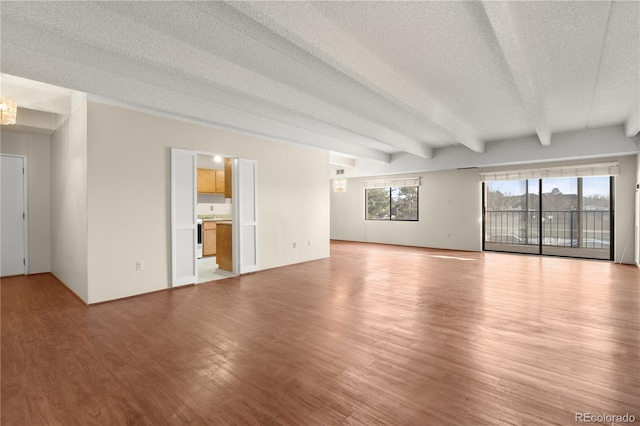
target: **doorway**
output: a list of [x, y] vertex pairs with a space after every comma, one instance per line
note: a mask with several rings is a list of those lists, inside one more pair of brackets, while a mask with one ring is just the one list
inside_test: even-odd
[[[213, 205], [213, 211], [199, 210], [198, 191], [198, 154], [204, 154], [194, 151], [171, 148], [171, 208], [172, 286], [204, 282], [199, 279], [199, 266], [200, 248], [197, 242], [200, 236], [204, 258], [206, 240], [199, 232], [212, 231], [215, 223], [216, 248], [215, 263], [203, 265], [203, 269], [225, 278], [230, 274], [236, 275], [257, 270], [256, 193], [256, 161], [238, 158], [228, 158], [224, 172], [224, 179], [230, 185], [223, 199], [231, 198], [231, 209], [222, 212], [222, 216], [216, 217], [216, 208], [220, 209], [225, 203], [204, 203]], [[221, 242], [228, 242], [221, 247]], [[214, 183], [217, 179], [214, 172]], [[220, 191], [214, 189], [212, 193]], [[224, 266], [220, 267], [224, 259]]]
[[483, 183], [483, 249], [490, 251], [552, 255], [596, 259], [613, 260], [614, 200], [614, 176], [587, 176], [513, 180], [496, 180]]
[[232, 259], [232, 252], [233, 242], [230, 225], [233, 217], [233, 201], [232, 168], [233, 158], [207, 152], [197, 152], [197, 191], [196, 208], [198, 228], [197, 271], [197, 282], [201, 283], [217, 280], [237, 275], [233, 272]]
[[0, 230], [1, 238], [0, 257], [1, 261], [0, 270], [0, 276], [25, 275], [28, 270], [27, 188], [27, 162], [25, 156], [2, 154], [0, 167], [1, 181], [1, 195], [0, 206], [1, 221]]

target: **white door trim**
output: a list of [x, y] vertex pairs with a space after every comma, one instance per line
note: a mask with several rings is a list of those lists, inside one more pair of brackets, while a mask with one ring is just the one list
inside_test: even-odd
[[234, 241], [233, 252], [233, 265], [234, 273], [241, 274], [253, 272], [258, 270], [257, 253], [257, 161], [243, 158], [235, 158], [233, 170], [234, 212], [234, 225], [232, 229]]
[[[171, 249], [172, 275], [171, 286], [175, 287], [188, 284], [194, 284], [198, 282], [197, 271], [197, 223], [196, 216], [197, 195], [196, 178], [197, 168], [195, 151], [171, 148], [171, 202]], [[192, 174], [182, 181], [182, 188], [177, 187], [176, 180], [180, 177], [177, 172], [177, 156], [187, 157], [191, 161]], [[177, 197], [191, 200], [192, 206], [186, 206], [187, 210], [178, 210], [185, 208], [184, 204], [178, 205]], [[191, 212], [187, 211], [191, 207]]]

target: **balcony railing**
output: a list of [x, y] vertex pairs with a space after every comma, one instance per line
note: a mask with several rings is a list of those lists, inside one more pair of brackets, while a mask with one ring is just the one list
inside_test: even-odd
[[538, 245], [541, 237], [543, 246], [569, 247], [593, 249], [610, 249], [611, 215], [609, 211], [541, 211], [541, 220], [537, 211], [504, 210], [502, 211], [486, 211], [485, 224], [485, 241], [490, 243], [532, 245]]

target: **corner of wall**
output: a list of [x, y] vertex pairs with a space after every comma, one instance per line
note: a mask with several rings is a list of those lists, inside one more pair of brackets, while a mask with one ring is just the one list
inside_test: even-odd
[[67, 118], [51, 136], [51, 269], [53, 274], [86, 302], [89, 302], [88, 268], [87, 177], [87, 111], [86, 94], [78, 93], [72, 95], [71, 111]]

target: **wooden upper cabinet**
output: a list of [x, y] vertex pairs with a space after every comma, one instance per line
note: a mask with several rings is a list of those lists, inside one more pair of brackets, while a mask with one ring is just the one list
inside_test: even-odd
[[232, 158], [224, 158], [224, 194], [225, 198], [232, 198]]
[[225, 192], [225, 172], [223, 171], [216, 171], [215, 176], [215, 192], [220, 194], [224, 194]]
[[207, 169], [203, 169], [197, 168], [197, 189], [198, 193], [215, 194], [221, 194], [225, 193], [225, 172]]
[[213, 193], [215, 190], [215, 170], [202, 169], [198, 168], [197, 171], [197, 193]]

